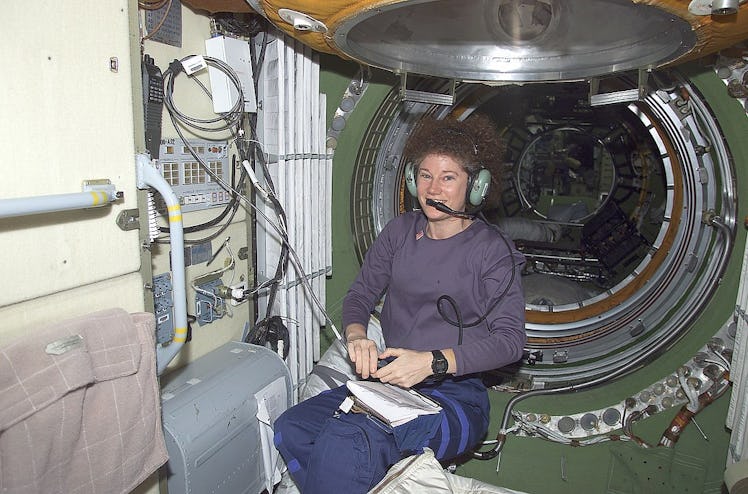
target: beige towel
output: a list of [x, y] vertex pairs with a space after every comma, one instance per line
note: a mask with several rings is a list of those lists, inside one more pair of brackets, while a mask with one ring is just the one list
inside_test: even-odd
[[121, 309], [112, 309], [27, 332], [27, 336], [0, 346], [0, 490], [3, 494], [62, 493], [128, 493], [168, 460], [162, 431], [156, 367], [153, 315], [145, 313], [129, 314]]

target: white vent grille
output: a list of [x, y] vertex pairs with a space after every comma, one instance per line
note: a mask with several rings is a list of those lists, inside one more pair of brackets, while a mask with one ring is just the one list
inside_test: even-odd
[[[323, 307], [325, 302], [325, 275], [331, 271], [331, 177], [332, 157], [326, 154], [326, 140], [325, 96], [319, 92], [319, 62], [311, 49], [292, 39], [278, 35], [267, 46], [259, 90], [262, 110], [258, 113], [258, 133], [278, 197], [286, 213], [288, 234], [291, 246], [297, 253], [306, 276]], [[307, 293], [298, 273], [290, 265], [282, 286], [277, 294], [272, 313], [283, 317], [291, 335], [288, 363], [296, 390], [304, 382], [320, 352], [319, 330], [325, 323], [324, 317]], [[274, 277], [281, 247], [277, 233], [263, 220], [258, 220], [258, 282]], [[260, 317], [264, 317], [267, 296], [260, 299]], [[265, 204], [263, 209], [268, 216], [275, 219], [272, 208]]]

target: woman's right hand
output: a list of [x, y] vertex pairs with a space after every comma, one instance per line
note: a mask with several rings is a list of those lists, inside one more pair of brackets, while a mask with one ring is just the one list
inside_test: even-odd
[[378, 358], [378, 350], [375, 342], [367, 337], [366, 330], [361, 324], [351, 324], [346, 329], [346, 336], [347, 348], [350, 360], [355, 363], [356, 369], [356, 373], [364, 379], [368, 379], [370, 375], [377, 370]]

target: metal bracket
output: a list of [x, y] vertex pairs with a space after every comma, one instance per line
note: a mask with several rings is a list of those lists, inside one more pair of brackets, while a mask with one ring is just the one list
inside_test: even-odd
[[598, 93], [600, 78], [594, 78], [590, 79], [590, 93], [589, 100], [590, 106], [603, 106], [613, 104], [635, 101], [640, 101], [645, 98], [647, 91], [647, 85], [649, 70], [639, 69], [638, 74], [637, 88], [606, 93]]
[[401, 81], [400, 94], [403, 100], [413, 102], [417, 102], [450, 106], [454, 104], [455, 100], [456, 80], [452, 78], [449, 93], [446, 94], [407, 89], [407, 73], [403, 72], [401, 75]]
[[735, 312], [736, 316], [737, 316], [745, 322], [748, 323], [748, 315], [745, 310], [741, 307], [740, 306], [736, 306]]
[[126, 231], [134, 230], [139, 228], [139, 213], [138, 209], [127, 209], [121, 211], [118, 215], [116, 219], [116, 224], [119, 226], [121, 230]]
[[355, 109], [364, 93], [368, 87], [371, 76], [371, 72], [369, 66], [360, 65], [359, 70], [349, 84], [344, 93], [340, 103], [334, 114], [331, 126], [328, 130], [326, 140], [326, 146], [328, 150], [333, 150], [337, 148], [339, 135], [347, 124], [347, 120]]
[[88, 180], [83, 180], [82, 185], [82, 190], [85, 192], [104, 192], [110, 199], [112, 201], [123, 197], [123, 192], [117, 192], [115, 187], [109, 179], [90, 179]]
[[306, 32], [309, 31], [320, 33], [328, 33], [328, 28], [324, 23], [304, 13], [289, 9], [283, 8], [278, 10], [278, 14], [282, 20], [293, 26], [296, 31]]

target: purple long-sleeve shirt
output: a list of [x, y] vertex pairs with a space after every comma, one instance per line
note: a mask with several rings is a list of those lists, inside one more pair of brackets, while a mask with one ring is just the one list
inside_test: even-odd
[[[455, 352], [457, 370], [455, 375], [463, 375], [502, 367], [520, 359], [526, 340], [524, 324], [524, 301], [520, 273], [524, 258], [510, 243], [511, 253], [496, 228], [475, 220], [465, 231], [446, 239], [435, 240], [425, 236], [427, 219], [420, 211], [399, 215], [387, 224], [367, 253], [362, 269], [346, 295], [343, 307], [343, 326], [358, 323], [367, 326], [371, 312], [386, 290], [386, 295], [380, 319], [386, 346], [423, 351], [450, 348]], [[464, 324], [473, 323], [490, 309], [485, 320], [476, 326], [464, 328], [462, 344], [458, 345], [459, 329], [444, 320], [437, 311], [437, 300], [442, 294], [454, 298]], [[441, 302], [442, 311], [454, 322], [458, 317], [448, 302]], [[501, 301], [491, 308], [499, 296]]]

